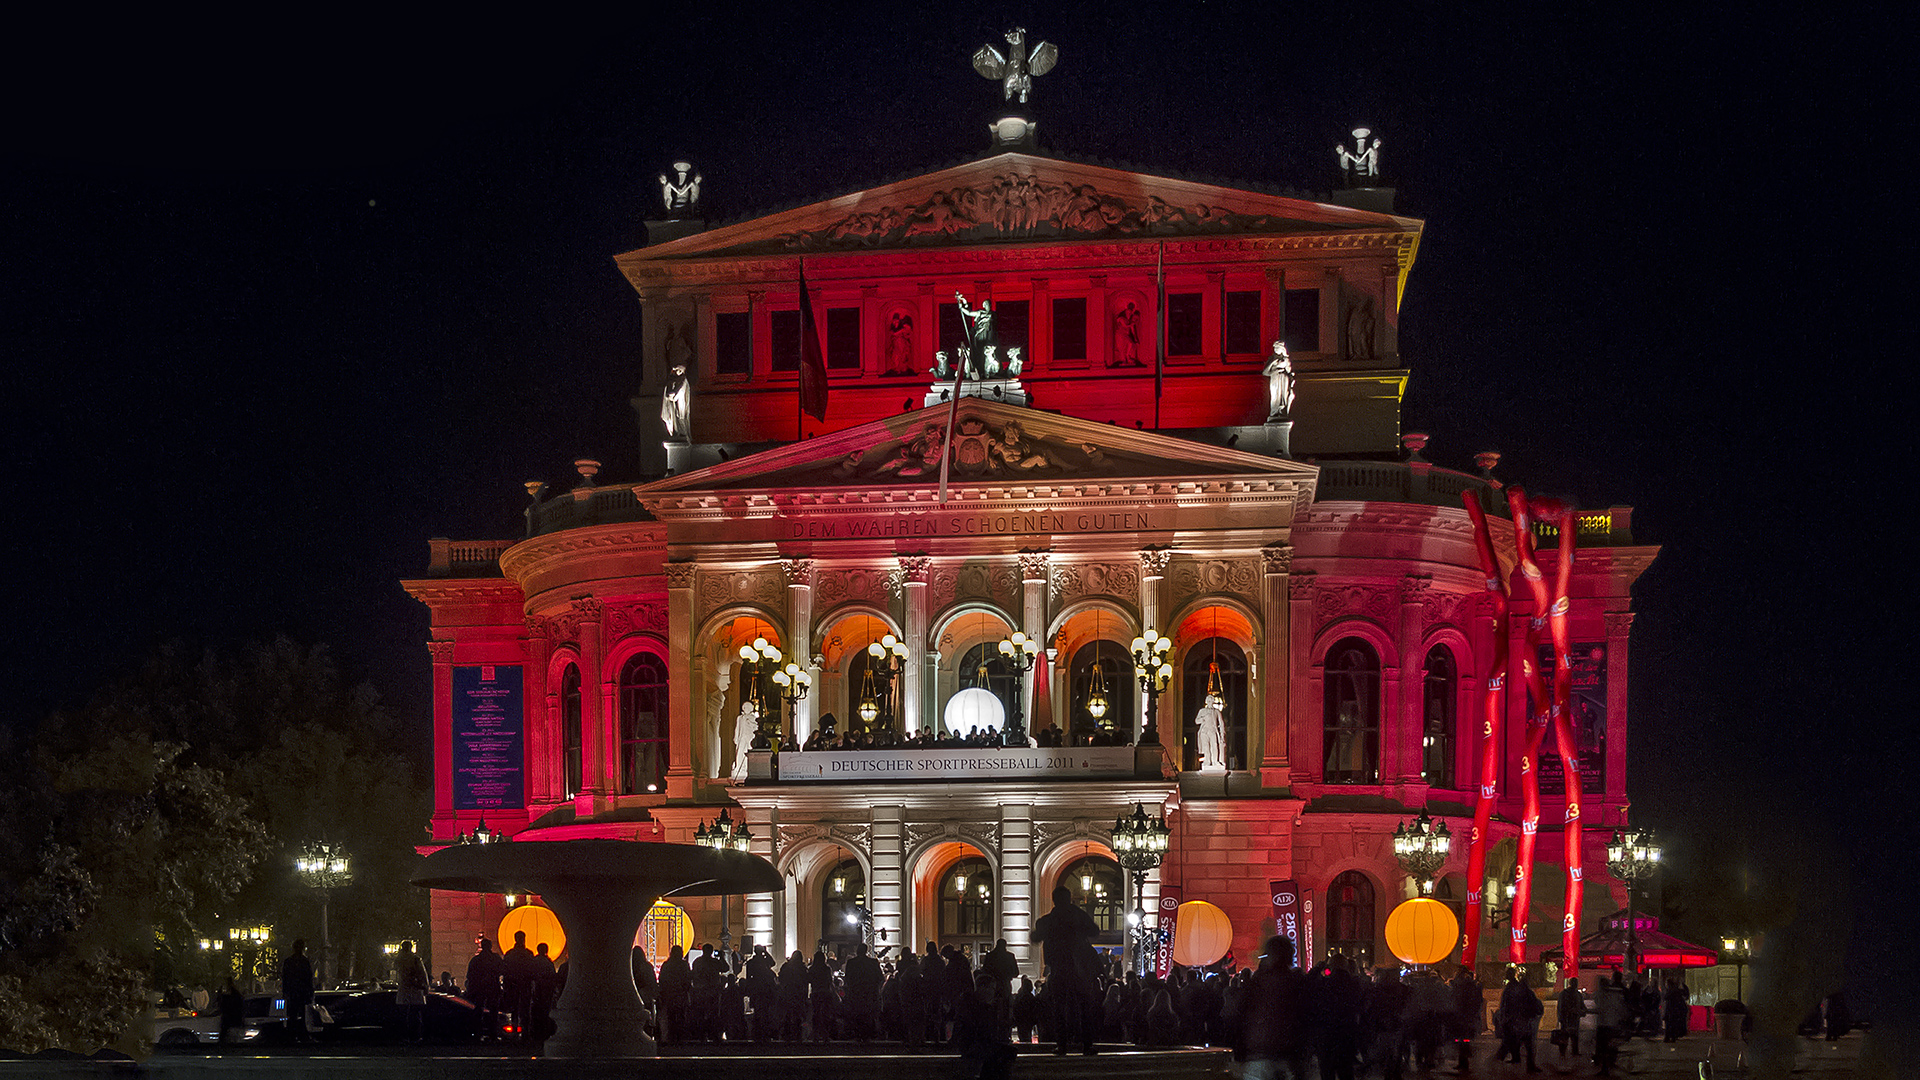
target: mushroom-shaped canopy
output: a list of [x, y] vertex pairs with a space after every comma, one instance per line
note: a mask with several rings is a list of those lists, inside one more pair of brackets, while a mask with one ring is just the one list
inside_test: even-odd
[[452, 845], [431, 853], [410, 877], [416, 886], [452, 891], [553, 893], [611, 887], [649, 893], [654, 897], [768, 893], [783, 890], [783, 878], [768, 860], [751, 854], [691, 845], [590, 838]]

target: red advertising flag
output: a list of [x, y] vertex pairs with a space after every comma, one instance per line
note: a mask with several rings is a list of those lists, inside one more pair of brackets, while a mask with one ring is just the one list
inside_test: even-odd
[[800, 273], [801, 348], [799, 378], [800, 409], [820, 422], [825, 420], [828, 384], [823, 352], [807, 286], [802, 261]]
[[1155, 969], [1159, 977], [1166, 978], [1173, 967], [1174, 940], [1178, 911], [1181, 901], [1181, 888], [1177, 885], [1163, 882], [1159, 902], [1159, 914], [1157, 924], [1160, 931], [1158, 946], [1155, 959]]
[[1310, 966], [1311, 941], [1304, 925], [1306, 920], [1303, 916], [1305, 898], [1297, 880], [1287, 879], [1270, 882], [1276, 935], [1288, 939], [1294, 946], [1296, 960], [1303, 970]]

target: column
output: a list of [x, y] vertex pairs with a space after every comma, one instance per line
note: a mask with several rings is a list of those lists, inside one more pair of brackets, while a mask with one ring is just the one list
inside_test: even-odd
[[611, 796], [619, 792], [618, 743], [608, 688], [603, 676], [604, 661], [601, 628], [603, 605], [596, 599], [585, 595], [571, 600], [571, 608], [579, 617], [578, 641], [581, 652], [583, 795], [589, 797], [585, 813], [595, 813], [611, 808]]
[[1032, 809], [1030, 805], [1003, 803], [1001, 807], [1000, 832], [999, 936], [1004, 938], [1023, 969], [1038, 960], [1031, 947], [1031, 927], [1040, 907], [1034, 894]]
[[1316, 584], [1312, 572], [1297, 573], [1290, 571], [1286, 580], [1288, 624], [1292, 642], [1298, 642], [1302, 662], [1295, 667], [1290, 665], [1285, 653], [1280, 658], [1288, 674], [1274, 673], [1270, 678], [1287, 680], [1290, 697], [1282, 720], [1288, 743], [1288, 771], [1297, 779], [1316, 781], [1323, 779], [1324, 751], [1322, 744], [1322, 702], [1314, 692], [1316, 687], [1315, 666], [1308, 655], [1313, 643], [1312, 613]]
[[[769, 953], [777, 957], [792, 951], [790, 947], [783, 950], [775, 939], [776, 927], [776, 907], [784, 898], [784, 894], [761, 893], [747, 895], [744, 899], [743, 933], [754, 943], [768, 946]], [[778, 826], [774, 818], [778, 812], [756, 812], [742, 807], [741, 816], [754, 830], [749, 852], [767, 859], [777, 867], [779, 853], [776, 847]]]
[[[1018, 556], [1022, 575], [1023, 600], [1022, 613], [1022, 631], [1030, 637], [1040, 642], [1043, 647], [1035, 665], [1048, 663], [1045, 647], [1050, 552], [1046, 550], [1020, 552]], [[1024, 713], [1024, 721], [1030, 738], [1034, 734], [1032, 722], [1036, 703], [1033, 698], [1033, 678], [1031, 670], [1024, 675], [1021, 691]]]
[[[1142, 632], [1150, 628], [1166, 634], [1169, 629], [1158, 625], [1158, 602], [1161, 585], [1173, 551], [1168, 547], [1149, 547], [1138, 552], [1140, 571], [1140, 603]], [[1139, 696], [1138, 713], [1140, 737], [1135, 742], [1159, 743], [1157, 720], [1152, 728], [1147, 727], [1147, 694], [1143, 689]], [[1139, 682], [1137, 669], [1134, 673], [1136, 688]], [[1174, 660], [1169, 652], [1168, 661]]]
[[1262, 726], [1258, 729], [1259, 749], [1247, 747], [1249, 763], [1258, 760], [1262, 787], [1284, 787], [1290, 783], [1290, 749], [1292, 725], [1292, 693], [1290, 576], [1293, 548], [1286, 544], [1271, 544], [1261, 549], [1264, 571], [1262, 595], [1262, 639], [1259, 659]]
[[551, 651], [548, 622], [544, 617], [530, 615], [525, 617], [525, 634], [521, 640], [523, 661], [523, 729], [525, 737], [523, 771], [526, 801], [530, 805], [551, 800], [553, 766], [557, 758], [552, 743], [546, 680]]
[[904, 906], [906, 895], [903, 864], [905, 831], [903, 807], [895, 805], [875, 805], [872, 810], [869, 850], [871, 877], [869, 884], [869, 909], [873, 916], [876, 932], [886, 930], [888, 941], [906, 949], [917, 944], [908, 939]]
[[923, 688], [933, 681], [923, 675], [929, 650], [928, 631], [928, 581], [932, 558], [922, 555], [898, 555], [896, 559], [905, 592], [906, 636], [910, 651], [902, 676], [902, 696], [905, 730], [909, 733], [917, 733], [928, 721]]
[[1391, 738], [1397, 760], [1390, 767], [1383, 761], [1383, 780], [1389, 783], [1422, 784], [1421, 790], [1411, 795], [1424, 803], [1424, 655], [1421, 646], [1422, 614], [1433, 583], [1430, 576], [1405, 575], [1400, 583], [1400, 601], [1398, 677], [1399, 697], [1388, 708], [1385, 719], [1397, 719], [1397, 731], [1383, 731], [1383, 749]]
[[[666, 793], [670, 799], [689, 799], [693, 797], [692, 747], [694, 735], [693, 704], [690, 697], [693, 680], [693, 658], [695, 562], [668, 562], [664, 567], [667, 585], [669, 708], [669, 762]], [[672, 691], [677, 684], [681, 692]]]
[[1605, 612], [1603, 617], [1607, 635], [1607, 707], [1604, 790], [1603, 802], [1614, 824], [1620, 824], [1616, 809], [1626, 805], [1626, 744], [1629, 727], [1628, 706], [1629, 638], [1635, 612]]
[[455, 645], [452, 641], [436, 641], [426, 643], [431, 660], [433, 690], [435, 803], [433, 836], [437, 838], [450, 837], [459, 831], [453, 806], [451, 671]]
[[792, 736], [802, 746], [813, 729], [814, 717], [820, 714], [815, 695], [820, 692], [818, 666], [813, 663], [812, 632], [812, 590], [813, 560], [804, 558], [788, 558], [781, 563], [789, 586], [789, 636], [787, 660], [807, 670], [814, 681], [814, 688], [807, 697], [793, 702]]

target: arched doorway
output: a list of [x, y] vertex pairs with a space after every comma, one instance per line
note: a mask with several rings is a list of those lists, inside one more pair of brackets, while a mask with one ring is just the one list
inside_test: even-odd
[[1350, 870], [1335, 877], [1328, 889], [1327, 904], [1327, 946], [1330, 954], [1336, 952], [1351, 958], [1361, 970], [1372, 965], [1375, 947], [1376, 917], [1375, 890], [1370, 879], [1360, 871]]
[[937, 879], [939, 887], [939, 932], [936, 940], [941, 948], [952, 946], [967, 952], [976, 959], [993, 946], [996, 935], [995, 909], [997, 897], [993, 871], [986, 859], [976, 856], [959, 859], [945, 868]]
[[820, 902], [821, 922], [819, 938], [822, 947], [832, 956], [843, 957], [853, 955], [857, 944], [865, 940], [871, 920], [866, 905], [866, 882], [864, 870], [858, 861], [849, 858], [839, 861], [822, 880]]
[[[1126, 745], [1132, 742], [1135, 722], [1137, 685], [1134, 678], [1132, 659], [1117, 642], [1102, 639], [1086, 643], [1076, 651], [1070, 669], [1069, 722], [1069, 745]], [[1105, 696], [1107, 707], [1102, 717], [1096, 719], [1089, 708], [1089, 701], [1097, 684]]]
[[1227, 767], [1233, 771], [1247, 768], [1248, 665], [1244, 653], [1236, 642], [1220, 637], [1214, 637], [1198, 642], [1188, 649], [1183, 666], [1182, 694], [1182, 770], [1190, 771], [1199, 769], [1197, 716], [1210, 689], [1216, 687], [1224, 702], [1223, 706]]

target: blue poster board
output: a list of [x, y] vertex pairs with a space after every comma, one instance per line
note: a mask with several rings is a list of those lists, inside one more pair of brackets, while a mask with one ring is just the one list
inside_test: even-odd
[[453, 806], [456, 811], [524, 808], [524, 741], [523, 674], [520, 665], [475, 665], [452, 667], [452, 734]]
[[[1582, 793], [1603, 794], [1605, 790], [1605, 767], [1608, 681], [1606, 657], [1607, 645], [1602, 642], [1574, 642], [1569, 645], [1573, 660], [1570, 701], [1571, 727], [1577, 748]], [[1549, 794], [1560, 794], [1565, 792], [1564, 771], [1553, 734], [1550, 730], [1542, 741], [1539, 764], [1540, 791]], [[1539, 649], [1540, 667], [1550, 693], [1555, 673], [1555, 656], [1551, 645], [1542, 643]]]

